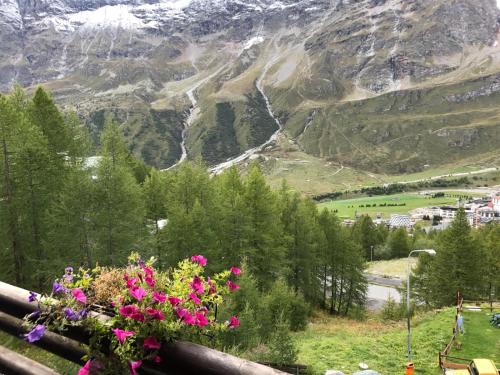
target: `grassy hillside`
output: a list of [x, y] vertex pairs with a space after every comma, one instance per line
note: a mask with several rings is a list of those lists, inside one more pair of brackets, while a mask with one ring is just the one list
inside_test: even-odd
[[[319, 106], [313, 119], [305, 132], [298, 140], [306, 152], [321, 157], [349, 166], [381, 173], [395, 174], [420, 172], [427, 166], [434, 168], [470, 157], [486, 154], [498, 149], [500, 137], [500, 113], [497, 105], [500, 98], [498, 90], [498, 75], [492, 75], [455, 84], [441, 85], [431, 89], [425, 88], [391, 92], [374, 98]], [[291, 134], [297, 134], [298, 122], [304, 123], [311, 109], [298, 108], [290, 117], [289, 121]]]
[[[392, 323], [373, 321], [360, 322], [347, 319], [320, 315], [313, 322], [306, 331], [295, 335], [295, 339], [299, 349], [299, 362], [309, 365], [314, 374], [323, 374], [326, 369], [335, 369], [350, 374], [357, 370], [359, 362], [365, 362], [373, 369], [383, 374], [403, 374], [406, 361], [406, 331], [404, 322]], [[439, 312], [429, 312], [412, 320], [412, 344], [413, 358], [415, 365], [415, 374], [437, 375], [441, 373], [437, 364], [437, 354], [450, 339], [454, 318], [454, 308], [449, 308]], [[500, 331], [495, 334], [485, 335], [483, 340], [465, 342], [460, 356], [469, 355], [479, 357], [486, 357], [500, 363], [500, 352], [498, 348]], [[489, 326], [482, 319], [475, 328], [469, 323], [471, 336], [474, 329], [476, 337], [480, 337]], [[465, 318], [466, 329], [469, 317]]]

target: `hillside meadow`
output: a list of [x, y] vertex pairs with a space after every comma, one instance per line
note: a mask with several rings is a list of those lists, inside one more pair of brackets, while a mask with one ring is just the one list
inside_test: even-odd
[[[316, 316], [306, 331], [295, 334], [295, 339], [299, 349], [299, 362], [309, 366], [312, 374], [322, 374], [330, 368], [349, 374], [359, 370], [359, 362], [365, 362], [373, 369], [385, 375], [403, 374], [406, 361], [407, 341], [405, 321], [395, 322], [384, 322], [376, 320], [358, 321], [321, 314]], [[454, 320], [455, 308], [448, 308], [440, 311], [424, 313], [412, 319], [412, 349], [415, 366], [415, 374], [441, 375], [438, 365], [438, 353], [450, 339]], [[452, 354], [468, 358], [489, 358], [500, 364], [500, 331], [494, 331], [488, 323], [489, 314], [482, 313], [465, 313], [466, 333], [461, 352]]]

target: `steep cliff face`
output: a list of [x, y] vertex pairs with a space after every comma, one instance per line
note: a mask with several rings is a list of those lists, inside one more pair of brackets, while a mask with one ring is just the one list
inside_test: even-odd
[[[0, 90], [7, 91], [15, 81], [28, 87], [42, 83], [52, 90], [61, 104], [75, 107], [94, 131], [99, 132], [99, 120], [105, 112], [112, 112], [119, 119], [134, 151], [148, 162], [162, 168], [174, 164], [181, 156], [183, 144], [189, 157], [203, 156], [211, 165], [267, 142], [277, 129], [275, 116], [283, 126], [283, 136], [293, 139], [308, 153], [361, 168], [391, 172], [418, 170], [422, 164], [440, 163], [439, 159], [421, 155], [439, 147], [458, 160], [463, 156], [491, 152], [499, 143], [498, 75], [500, 71], [499, 21], [500, 13], [494, 0], [259, 0], [253, 1], [221, 0], [0, 0]], [[366, 148], [373, 154], [366, 158], [359, 150]], [[187, 115], [191, 106], [193, 115]]]

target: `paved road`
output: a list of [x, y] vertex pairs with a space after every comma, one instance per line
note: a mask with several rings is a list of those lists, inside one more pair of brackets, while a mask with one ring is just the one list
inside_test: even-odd
[[398, 287], [402, 285], [402, 280], [398, 278], [389, 278], [378, 276], [373, 274], [365, 273], [365, 275], [367, 279], [369, 284], [378, 284], [383, 286], [392, 287]]

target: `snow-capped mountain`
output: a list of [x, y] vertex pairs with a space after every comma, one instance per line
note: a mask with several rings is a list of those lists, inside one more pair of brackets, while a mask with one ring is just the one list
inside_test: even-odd
[[[16, 82], [28, 87], [43, 83], [54, 92], [59, 102], [76, 108], [97, 136], [106, 113], [112, 113], [120, 121], [133, 150], [155, 166], [168, 167], [184, 157], [202, 156], [210, 165], [240, 155], [247, 150], [265, 145], [280, 124], [282, 133], [307, 153], [358, 167], [394, 171], [418, 170], [422, 165], [441, 163], [436, 156], [416, 152], [415, 143], [425, 150], [431, 147], [446, 147], [452, 160], [465, 150], [472, 155], [490, 152], [491, 144], [482, 140], [500, 135], [496, 128], [477, 125], [491, 122], [498, 114], [484, 109], [459, 119], [437, 114], [424, 124], [419, 109], [434, 94], [450, 106], [474, 100], [485, 104], [500, 92], [499, 11], [495, 0], [176, 0], [0, 0], [0, 90], [6, 91]], [[369, 158], [359, 152], [360, 146], [372, 149], [376, 149]], [[402, 124], [399, 119], [406, 116], [409, 120]], [[428, 108], [438, 102], [430, 100]], [[406, 126], [413, 121], [421, 125]]]

